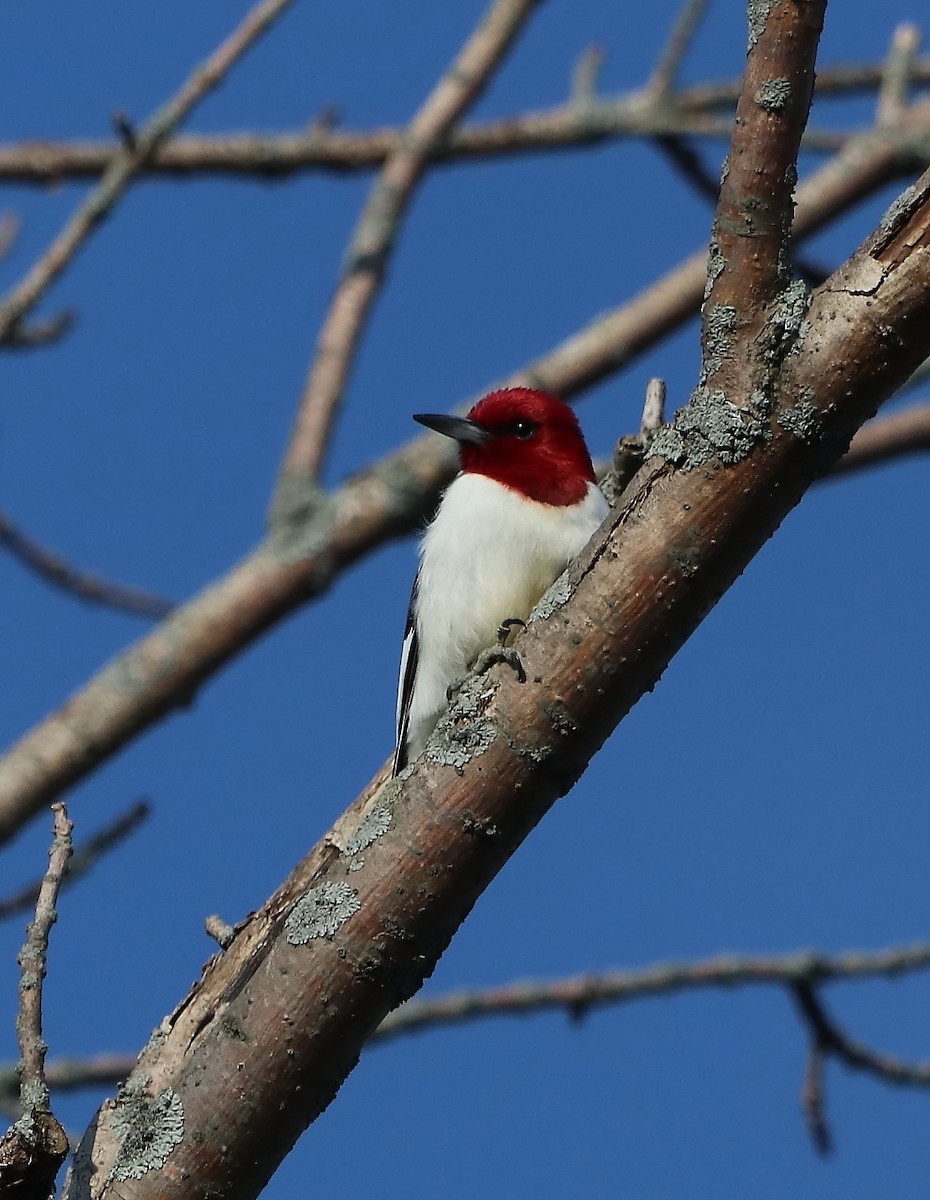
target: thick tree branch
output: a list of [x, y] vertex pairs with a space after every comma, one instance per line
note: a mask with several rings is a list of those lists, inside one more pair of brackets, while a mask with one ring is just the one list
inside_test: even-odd
[[[667, 663], [860, 423], [926, 358], [930, 336], [930, 172], [895, 205], [876, 235], [816, 293], [771, 384], [771, 416], [765, 426], [736, 437], [710, 413], [684, 429], [659, 431], [650, 460], [563, 585], [556, 586], [519, 642], [527, 683], [500, 668], [466, 682], [420, 761], [389, 783], [380, 775], [260, 912], [251, 916], [159, 1032], [113, 1105], [101, 1109], [79, 1152], [69, 1197], [84, 1196], [93, 1170], [104, 1200], [132, 1177], [134, 1198], [182, 1196], [192, 1200], [236, 1184], [238, 1196], [255, 1195], [304, 1126], [328, 1104], [373, 1032], [391, 1009], [416, 990], [483, 889], [555, 800], [570, 788], [618, 721], [657, 680]], [[144, 1121], [159, 1152], [142, 1161], [120, 1130]]]
[[[421, 438], [351, 479], [308, 516], [276, 531], [276, 535], [111, 663], [56, 712], [32, 729], [0, 761], [0, 843], [7, 839], [47, 803], [172, 709], [188, 702], [200, 684], [272, 625], [312, 597], [323, 594], [340, 572], [389, 539], [412, 531], [430, 508], [441, 485], [452, 476], [453, 452], [444, 455], [435, 438]], [[707, 251], [699, 250], [631, 301], [603, 316], [543, 357], [519, 369], [497, 385], [530, 385], [570, 397], [622, 368], [699, 310], [706, 276]], [[871, 133], [853, 141], [798, 190], [794, 237], [808, 235], [900, 173], [900, 153], [892, 143]]]
[[315, 355], [300, 403], [294, 432], [285, 457], [275, 500], [275, 519], [291, 520], [295, 506], [301, 510], [308, 502], [307, 492], [318, 476], [334, 421], [369, 312], [380, 289], [399, 229], [428, 161], [429, 149], [476, 100], [540, 0], [495, 0], [481, 22], [410, 123], [387, 160], [370, 193], [347, 250], [341, 278], [319, 334]]
[[207, 61], [196, 69], [180, 89], [137, 133], [131, 144], [121, 143], [106, 164], [99, 183], [77, 209], [56, 238], [19, 284], [0, 301], [0, 345], [14, 341], [21, 322], [70, 263], [96, 226], [111, 212], [133, 177], [160, 145], [166, 141], [202, 98], [218, 85], [231, 68], [260, 35], [266, 31], [293, 0], [261, 0]]

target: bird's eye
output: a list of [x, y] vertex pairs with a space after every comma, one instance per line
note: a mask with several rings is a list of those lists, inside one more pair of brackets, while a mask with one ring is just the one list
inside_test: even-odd
[[528, 420], [518, 420], [512, 423], [510, 432], [516, 437], [521, 440], [528, 440], [536, 432], [537, 426], [535, 422]]

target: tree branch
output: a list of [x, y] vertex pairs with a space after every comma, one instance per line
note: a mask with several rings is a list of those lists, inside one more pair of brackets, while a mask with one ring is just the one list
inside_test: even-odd
[[654, 69], [646, 89], [659, 97], [666, 97], [675, 90], [681, 65], [692, 44], [707, 8], [708, 0], [685, 0], [677, 17], [665, 46]]
[[28, 927], [26, 941], [19, 957], [21, 970], [19, 1007], [16, 1025], [21, 1060], [19, 1069], [22, 1116], [0, 1141], [0, 1192], [30, 1200], [44, 1200], [53, 1192], [55, 1178], [68, 1150], [68, 1136], [51, 1112], [45, 1073], [46, 1046], [42, 1034], [42, 1002], [50, 929], [57, 919], [55, 906], [71, 850], [72, 825], [63, 804], [57, 802], [54, 807], [54, 838], [49, 857], [49, 865], [39, 890], [34, 919]]
[[266, 31], [292, 0], [261, 0], [207, 61], [196, 69], [180, 89], [138, 132], [131, 147], [123, 141], [108, 160], [98, 184], [77, 209], [56, 238], [17, 286], [0, 301], [0, 345], [14, 341], [21, 322], [70, 263], [96, 226], [111, 212], [133, 177], [161, 144], [166, 141], [202, 98], [215, 88], [236, 62], [257, 38]]
[[[871, 952], [852, 951], [835, 955], [811, 951], [771, 956], [722, 955], [703, 960], [663, 963], [642, 969], [626, 969], [541, 981], [518, 981], [490, 989], [466, 990], [410, 1001], [388, 1014], [370, 1040], [372, 1044], [409, 1035], [499, 1017], [524, 1017], [555, 1010], [575, 1018], [594, 1009], [697, 990], [823, 984], [878, 978], [893, 978], [930, 968], [930, 944], [925, 943]], [[122, 1083], [136, 1065], [136, 1055], [107, 1055], [85, 1060], [61, 1059], [47, 1065], [46, 1078], [51, 1091], [71, 1091]], [[14, 1102], [18, 1092], [17, 1073], [10, 1065], [0, 1065], [0, 1109]], [[911, 1082], [916, 1086], [930, 1085], [917, 1067]]]
[[769, 369], [769, 362], [758, 362], [758, 340], [771, 315], [771, 306], [789, 285], [788, 260], [797, 156], [812, 97], [816, 51], [823, 22], [825, 0], [801, 5], [777, 2], [750, 9], [750, 36], [744, 87], [738, 104], [730, 153], [721, 184], [711, 246], [702, 336], [704, 356], [701, 384], [709, 396], [722, 387], [732, 404], [749, 408], [754, 390], [762, 386], [761, 373]]
[[930, 1085], [930, 1063], [912, 1064], [892, 1056], [881, 1055], [848, 1038], [828, 1014], [813, 985], [807, 981], [797, 981], [792, 988], [800, 1013], [810, 1028], [817, 1050], [824, 1056], [833, 1056], [851, 1068], [896, 1085], [925, 1087]]
[[[380, 1021], [421, 983], [488, 882], [560, 795], [568, 791], [617, 722], [656, 681], [672, 657], [841, 446], [843, 439], [927, 357], [930, 326], [930, 172], [901, 198], [873, 238], [814, 295], [807, 318], [794, 328], [791, 348], [771, 380], [771, 422], [745, 439], [721, 438], [715, 413], [686, 430], [659, 431], [653, 456], [632, 483], [621, 506], [519, 637], [526, 684], [500, 668], [466, 682], [418, 762], [389, 783], [382, 772], [259, 913], [249, 918], [153, 1039], [115, 1102], [101, 1108], [78, 1153], [71, 1197], [79, 1196], [93, 1170], [106, 1200], [131, 1176], [134, 1198], [183, 1196], [194, 1200], [235, 1184], [240, 1196], [255, 1195], [306, 1124], [326, 1107]], [[143, 1162], [121, 1132], [142, 1118], [161, 1150]], [[248, 1090], [229, 1086], [232, 1079], [248, 1079]]]
[[[139, 800], [94, 836], [90, 838], [72, 854], [66, 866], [62, 889], [71, 886], [89, 872], [103, 856], [126, 840], [149, 817], [150, 807], [147, 801]], [[41, 880], [21, 888], [18, 892], [0, 900], [0, 920], [7, 919], [35, 906], [40, 894]]]
[[[647, 87], [616, 97], [591, 98], [583, 107], [570, 100], [553, 107], [456, 129], [428, 152], [429, 163], [444, 164], [468, 159], [586, 147], [623, 137], [669, 135], [729, 139], [733, 122], [713, 114], [732, 108], [739, 94], [739, 85], [731, 80], [709, 83], [675, 92], [659, 105]], [[378, 169], [398, 146], [403, 131], [395, 128], [350, 132], [312, 125], [306, 129], [282, 133], [220, 133], [212, 135], [177, 135], [158, 147], [138, 169], [137, 175], [185, 177], [200, 174], [223, 174], [268, 178], [309, 171], [348, 173]], [[121, 140], [56, 142], [31, 140], [27, 143], [0, 145], [0, 182], [41, 184], [99, 176], [123, 147]], [[887, 71], [883, 63], [827, 69], [818, 73], [816, 95], [841, 97], [878, 89]], [[809, 148], [836, 151], [852, 136], [841, 132], [808, 130], [804, 142]], [[913, 86], [930, 82], [930, 57], [916, 60], [909, 77]]]
[[315, 483], [327, 447], [332, 426], [367, 318], [380, 289], [401, 222], [426, 167], [430, 148], [478, 98], [539, 0], [495, 0], [453, 63], [415, 115], [386, 162], [369, 195], [347, 251], [341, 279], [320, 332], [313, 361], [299, 407], [295, 428], [283, 463], [274, 506], [274, 519], [285, 522], [293, 519], [295, 506], [303, 515], [309, 485]]
[[[445, 453], [434, 438], [421, 438], [346, 482], [308, 517], [260, 547], [94, 677], [66, 705], [36, 726], [0, 759], [0, 844], [64, 789], [87, 774], [140, 732], [180, 705], [188, 703], [201, 683], [271, 626], [312, 597], [322, 595], [338, 575], [376, 547], [417, 527], [454, 471], [454, 452]], [[707, 253], [702, 248], [640, 294], [495, 385], [528, 385], [570, 397], [621, 369], [699, 310], [705, 284]], [[794, 238], [817, 231], [831, 218], [894, 178], [901, 170], [900, 150], [890, 140], [868, 133], [856, 139], [798, 189]]]
[[29, 537], [7, 516], [0, 511], [0, 544], [14, 557], [44, 581], [82, 600], [139, 616], [158, 619], [166, 617], [175, 606], [172, 602], [153, 594], [108, 580], [101, 576], [83, 571]]
[[847, 454], [834, 466], [829, 478], [836, 478], [884, 462], [930, 450], [930, 404], [922, 404], [886, 417], [878, 418], [864, 426], [854, 435]]

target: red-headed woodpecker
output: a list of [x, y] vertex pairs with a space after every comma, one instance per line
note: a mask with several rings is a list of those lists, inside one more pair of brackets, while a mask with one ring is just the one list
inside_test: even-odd
[[607, 514], [608, 505], [596, 482], [591, 459], [574, 413], [563, 401], [535, 389], [513, 388], [488, 393], [464, 418], [427, 414], [413, 419], [459, 443], [461, 471], [448, 488], [421, 543], [419, 568], [413, 589], [402, 656], [397, 705], [397, 743], [393, 771], [395, 775], [420, 754], [448, 702], [449, 689], [461, 680], [508, 626], [523, 624], [534, 605], [583, 547]]

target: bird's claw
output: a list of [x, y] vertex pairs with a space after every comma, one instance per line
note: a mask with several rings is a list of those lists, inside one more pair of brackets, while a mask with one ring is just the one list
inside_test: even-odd
[[503, 620], [500, 624], [497, 631], [498, 647], [486, 650], [479, 658], [476, 668], [482, 673], [497, 663], [504, 663], [510, 666], [517, 676], [519, 683], [525, 683], [527, 677], [521, 661], [516, 651], [506, 645], [514, 629], [526, 630], [526, 622], [519, 618], [512, 617]]
[[[520, 683], [526, 683], [527, 676], [517, 651], [505, 645], [514, 628], [526, 629], [526, 624], [521, 618], [508, 618], [502, 621], [497, 631], [498, 645], [483, 650], [475, 661], [472, 672], [476, 674], [484, 674], [493, 666], [499, 663], [503, 663], [511, 667]], [[468, 675], [456, 680], [447, 687], [446, 692], [447, 703], [451, 703], [452, 699], [461, 688]]]
[[502, 621], [498, 628], [497, 637], [499, 644], [502, 648], [506, 646], [507, 641], [515, 627], [525, 630], [527, 625], [522, 619], [513, 617]]
[[511, 667], [521, 684], [526, 682], [527, 677], [519, 656], [513, 648], [491, 648], [483, 651], [476, 663], [475, 670], [479, 673], [483, 673], [498, 663], [503, 663]]

